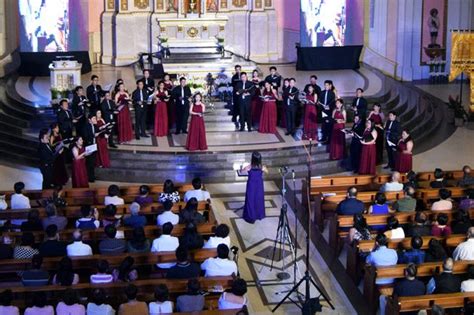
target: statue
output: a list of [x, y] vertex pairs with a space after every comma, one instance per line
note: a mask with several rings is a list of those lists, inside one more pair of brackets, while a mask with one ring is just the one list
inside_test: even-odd
[[178, 5], [179, 0], [168, 0], [166, 6], [167, 12], [177, 12], [179, 3]]
[[206, 8], [207, 12], [217, 12], [218, 10], [218, 0], [207, 0], [206, 4]]

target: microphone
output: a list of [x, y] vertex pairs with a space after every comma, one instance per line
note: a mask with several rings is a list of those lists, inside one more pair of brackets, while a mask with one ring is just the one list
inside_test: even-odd
[[295, 172], [293, 168], [292, 171], [292, 179], [295, 180]]

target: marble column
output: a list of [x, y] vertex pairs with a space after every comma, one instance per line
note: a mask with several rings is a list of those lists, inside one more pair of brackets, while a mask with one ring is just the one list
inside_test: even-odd
[[102, 44], [101, 55], [101, 63], [106, 64], [113, 64], [114, 55], [115, 49], [115, 39], [116, 33], [115, 22], [115, 18], [117, 11], [114, 0], [105, 0], [104, 9], [101, 18], [101, 40]]

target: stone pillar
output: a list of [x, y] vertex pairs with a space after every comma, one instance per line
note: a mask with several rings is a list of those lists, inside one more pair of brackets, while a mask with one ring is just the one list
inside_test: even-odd
[[101, 63], [106, 64], [113, 64], [113, 60], [115, 56], [115, 39], [116, 33], [115, 22], [115, 18], [117, 11], [114, 0], [104, 0], [104, 11], [101, 17], [101, 38], [102, 42], [101, 57]]
[[231, 14], [229, 14], [229, 20], [225, 29], [226, 39], [226, 47], [232, 52], [245, 58], [249, 58], [250, 50], [250, 27], [249, 29], [250, 15], [249, 8], [251, 7], [247, 0], [239, 0], [231, 1], [229, 0], [227, 4], [229, 7], [231, 4]]
[[5, 1], [1, 1], [0, 4], [0, 57], [4, 55], [6, 53], [7, 41], [6, 16], [6, 12]]

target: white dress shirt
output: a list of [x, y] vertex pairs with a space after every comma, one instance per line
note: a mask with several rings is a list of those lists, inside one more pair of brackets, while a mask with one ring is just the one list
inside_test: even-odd
[[431, 209], [432, 211], [445, 210], [452, 210], [453, 206], [452, 201], [448, 200], [440, 200], [433, 203]]
[[195, 190], [190, 190], [185, 193], [184, 197], [184, 201], [187, 202], [192, 198], [194, 197], [195, 198], [199, 201], [208, 201], [206, 200], [210, 199], [210, 193], [207, 191], [200, 189], [193, 189]]
[[17, 194], [15, 193], [11, 195], [11, 209], [30, 209], [31, 207], [30, 205], [30, 201], [28, 197], [23, 195], [24, 194]]
[[[168, 235], [163, 234], [158, 238], [153, 241], [151, 249], [151, 252], [173, 251], [177, 250], [176, 249], [179, 245], [179, 239], [176, 237]], [[163, 269], [167, 269], [172, 267], [177, 263], [161, 263], [156, 265], [158, 266], [158, 267]]]
[[161, 214], [157, 216], [157, 225], [160, 226], [164, 225], [165, 223], [169, 222], [174, 225], [178, 224], [179, 222], [179, 215], [175, 214], [170, 209], [169, 211], [165, 211]]
[[231, 260], [227, 259], [223, 259], [216, 257], [218, 258], [209, 258], [204, 261], [201, 265], [201, 269], [205, 271], [205, 277], [222, 276], [229, 276], [233, 274], [237, 275], [237, 266], [235, 262]]
[[219, 246], [217, 245], [223, 244], [227, 245], [228, 248], [230, 248], [230, 237], [228, 236], [224, 238], [213, 236], [214, 237], [210, 237], [208, 241], [204, 244], [203, 248], [208, 249], [216, 248]]
[[67, 246], [67, 255], [70, 256], [84, 256], [93, 255], [92, 249], [89, 245], [85, 244], [81, 241], [76, 241], [71, 244]]
[[403, 185], [402, 183], [394, 182], [386, 182], [382, 187], [381, 191], [384, 192], [402, 191], [403, 189]]
[[470, 238], [464, 242], [460, 243], [456, 248], [453, 253], [453, 256], [454, 260], [474, 260], [474, 238]]
[[112, 196], [114, 197], [109, 196], [105, 196], [104, 201], [104, 205], [106, 206], [110, 204], [116, 205], [124, 205], [124, 199], [117, 196]]

